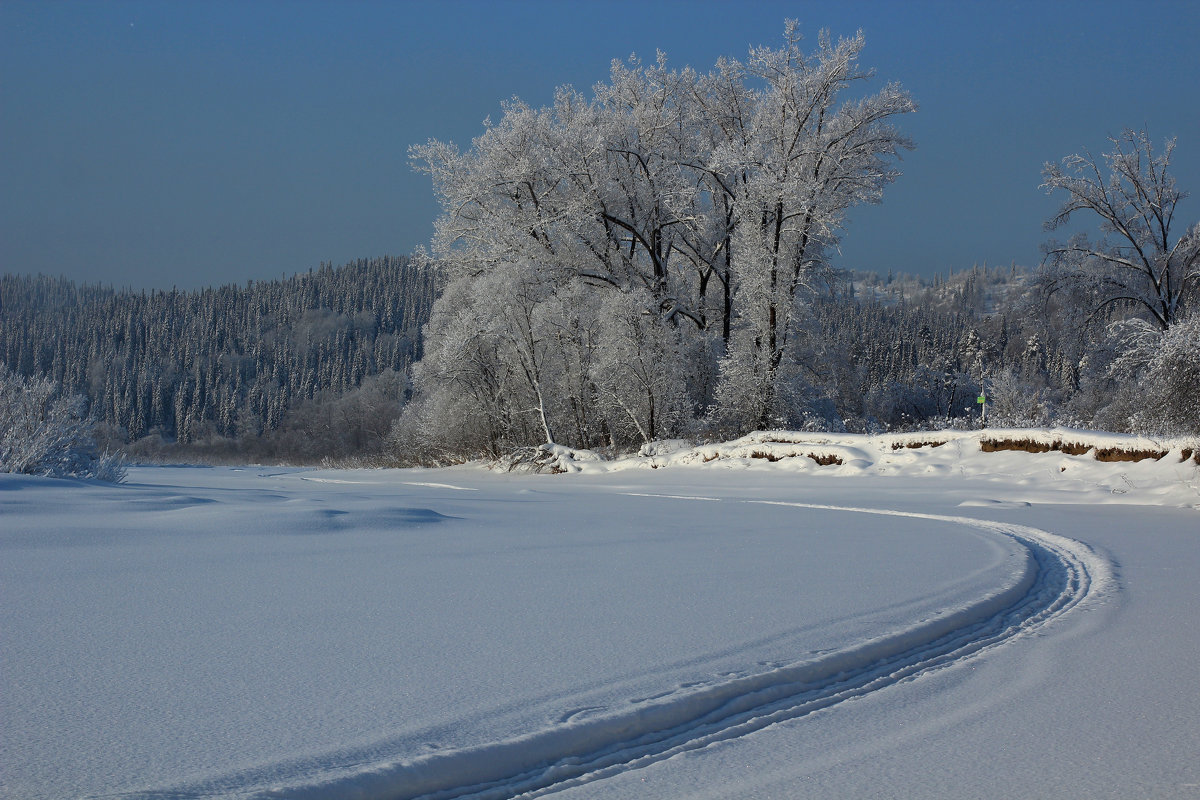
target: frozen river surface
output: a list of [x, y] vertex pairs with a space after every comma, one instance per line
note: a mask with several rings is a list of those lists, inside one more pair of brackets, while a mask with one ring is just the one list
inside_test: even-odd
[[1194, 693], [1200, 526], [1195, 509], [1131, 503], [1064, 505], [1051, 490], [1019, 478], [797, 474], [781, 470], [677, 467], [549, 476], [506, 476], [471, 467], [437, 471], [322, 471], [261, 468], [136, 468], [122, 487], [0, 475], [0, 791], [7, 797], [499, 797], [556, 791], [568, 797], [981, 796], [1200, 796], [1200, 705]]

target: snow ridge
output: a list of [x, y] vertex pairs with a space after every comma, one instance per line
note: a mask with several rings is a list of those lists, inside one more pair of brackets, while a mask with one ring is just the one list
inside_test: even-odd
[[[509, 740], [402, 761], [338, 766], [327, 763], [318, 779], [254, 793], [255, 798], [393, 800], [499, 799], [519, 796], [535, 796], [599, 779], [740, 736], [873, 692], [909, 678], [958, 663], [1012, 639], [1032, 633], [1112, 586], [1111, 564], [1082, 543], [1031, 527], [971, 518], [889, 510], [758, 500], [732, 501], [916, 518], [964, 525], [1013, 538], [1027, 549], [1024, 567], [1018, 579], [966, 607], [948, 611], [911, 628], [806, 661], [731, 680], [609, 714], [573, 720]], [[716, 499], [660, 495], [665, 500], [695, 501]], [[203, 796], [177, 790], [169, 795], [178, 798]]]

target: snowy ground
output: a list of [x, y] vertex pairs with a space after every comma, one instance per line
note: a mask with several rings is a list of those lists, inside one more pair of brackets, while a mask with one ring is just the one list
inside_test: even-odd
[[1101, 463], [1085, 454], [980, 453], [978, 434], [954, 436], [937, 448], [893, 449], [896, 437], [764, 437], [693, 450], [664, 446], [645, 458], [600, 463], [558, 454], [569, 475], [502, 475], [475, 467], [430, 471], [136, 468], [122, 487], [0, 474], [0, 793], [5, 797], [497, 797], [554, 792], [565, 798], [946, 797], [1200, 797], [1200, 630], [1200, 468], [1177, 453], [1136, 463]]

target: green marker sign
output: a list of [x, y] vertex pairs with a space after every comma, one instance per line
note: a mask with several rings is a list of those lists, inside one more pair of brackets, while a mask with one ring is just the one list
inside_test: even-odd
[[977, 397], [977, 403], [982, 404], [986, 402], [984, 394]]

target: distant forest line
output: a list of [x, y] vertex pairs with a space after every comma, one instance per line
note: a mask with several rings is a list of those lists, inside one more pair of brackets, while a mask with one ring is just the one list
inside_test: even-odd
[[190, 291], [133, 291], [78, 284], [59, 277], [0, 276], [0, 364], [22, 376], [49, 376], [67, 392], [85, 395], [101, 444], [126, 449], [136, 457], [181, 456], [186, 458], [226, 460], [253, 457], [305, 460], [377, 451], [403, 401], [409, 367], [420, 355], [420, 331], [438, 294], [439, 280], [435, 271], [415, 267], [407, 257], [361, 259], [335, 269], [330, 263], [290, 278]]
[[[0, 276], [0, 364], [22, 376], [46, 376], [85, 398], [102, 444], [127, 451], [136, 460], [232, 461], [259, 459], [312, 463], [327, 459], [359, 458], [390, 463], [441, 462], [488, 453], [418, 453], [405, 440], [413, 434], [395, 425], [411, 393], [410, 372], [422, 353], [421, 333], [443, 285], [438, 270], [403, 257], [383, 257], [316, 269], [284, 279], [193, 291], [120, 291], [46, 276]], [[1048, 301], [1025, 269], [977, 267], [935, 279], [830, 271], [822, 285], [803, 300], [802, 336], [795, 351], [809, 401], [804, 427], [865, 432], [976, 425], [981, 411], [976, 396], [986, 391], [992, 421], [1026, 425], [1059, 422], [1132, 430], [1137, 403], [1110, 367], [1119, 351], [1105, 347], [1107, 319], [1085, 324], [1079, 314]], [[670, 431], [705, 438], [721, 431], [694, 424]], [[640, 443], [608, 432], [608, 444], [630, 448]], [[688, 409], [691, 420], [703, 419], [705, 408]]]

